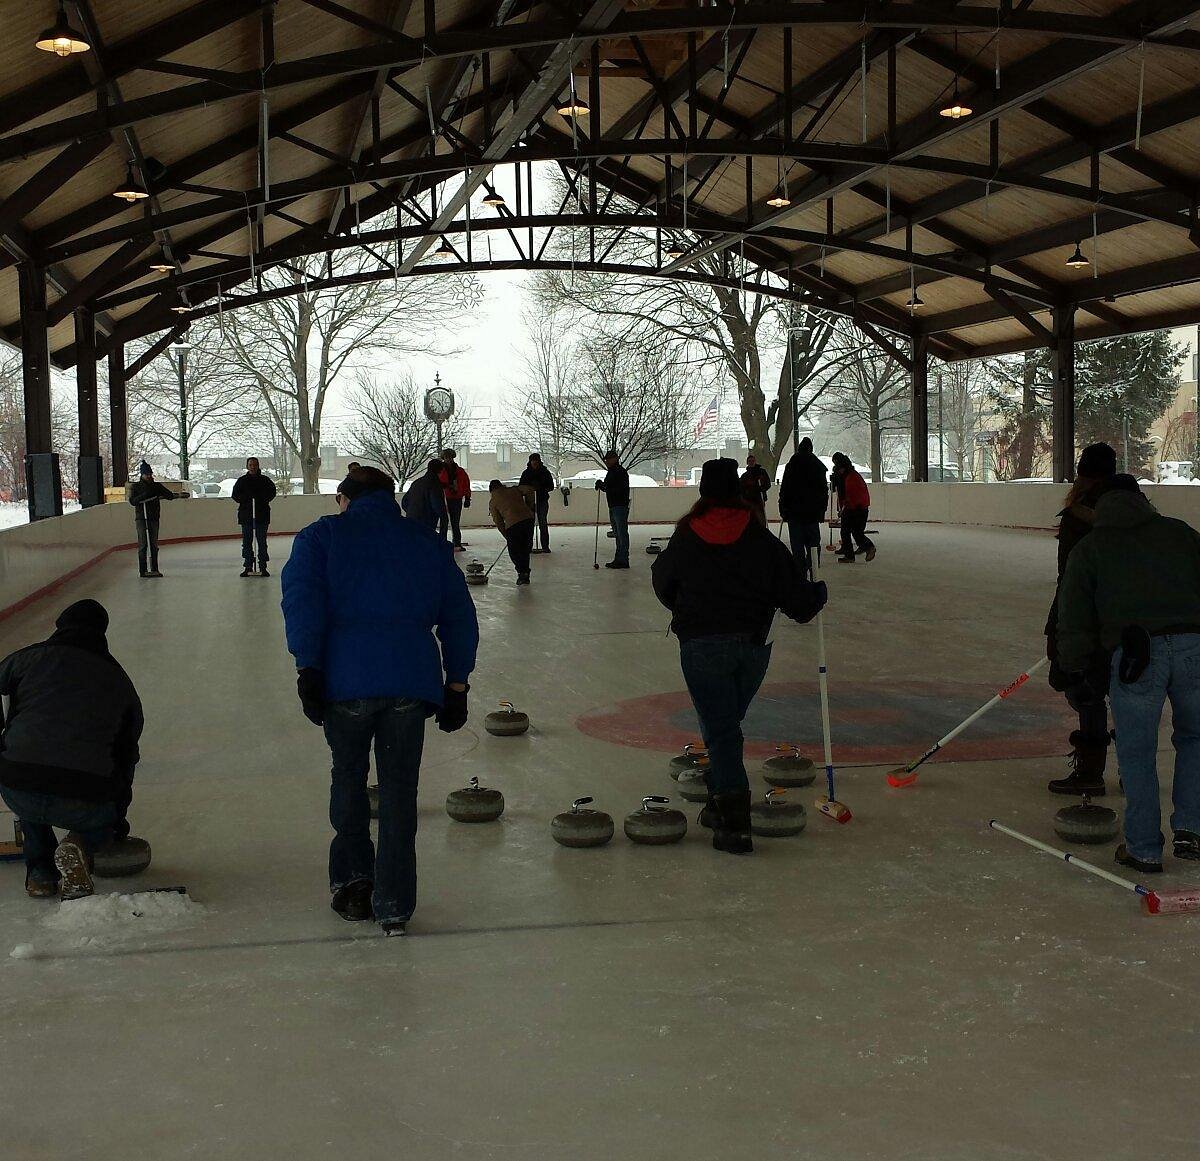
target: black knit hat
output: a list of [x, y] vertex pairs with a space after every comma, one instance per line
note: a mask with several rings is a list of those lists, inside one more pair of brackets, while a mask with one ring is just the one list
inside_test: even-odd
[[739, 493], [739, 479], [737, 462], [729, 458], [720, 458], [707, 461], [703, 464], [698, 494], [703, 498], [719, 501], [735, 499]]
[[1089, 445], [1082, 450], [1076, 469], [1077, 475], [1093, 478], [1106, 478], [1114, 476], [1117, 467], [1115, 450], [1106, 443], [1098, 442]]
[[350, 472], [337, 488], [337, 492], [351, 501], [364, 494], [375, 491], [395, 492], [395, 483], [393, 479], [378, 469], [367, 467], [359, 467]]
[[57, 629], [79, 629], [105, 634], [109, 624], [109, 616], [103, 605], [92, 599], [83, 599], [66, 607], [60, 614], [55, 623]]

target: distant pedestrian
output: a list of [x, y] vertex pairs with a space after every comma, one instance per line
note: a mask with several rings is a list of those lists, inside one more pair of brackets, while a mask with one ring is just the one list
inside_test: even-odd
[[401, 507], [407, 517], [435, 531], [439, 529], [446, 516], [445, 481], [445, 468], [439, 459], [431, 459], [428, 463], [425, 473], [412, 482], [402, 498]]
[[[232, 491], [232, 498], [238, 505], [237, 517], [242, 531], [243, 570], [240, 577], [269, 576], [267, 565], [269, 560], [267, 536], [271, 517], [270, 505], [277, 495], [276, 484], [261, 471], [259, 458], [251, 457], [246, 460], [246, 473], [235, 482]], [[257, 545], [257, 562], [255, 550]]]
[[865, 481], [848, 456], [838, 452], [833, 455], [833, 484], [837, 491], [841, 530], [842, 545], [839, 563], [854, 563], [856, 549], [865, 554], [866, 561], [871, 562], [876, 554], [876, 547], [866, 534], [870, 502], [870, 494]]
[[526, 585], [530, 584], [530, 557], [533, 543], [535, 494], [533, 488], [528, 486], [505, 486], [500, 480], [492, 480], [489, 485], [490, 499], [489, 513], [495, 525], [505, 538], [510, 558], [517, 573], [517, 585]]
[[812, 438], [804, 437], [785, 468], [779, 491], [779, 510], [781, 519], [787, 524], [791, 548], [797, 562], [804, 567], [807, 575], [812, 579], [812, 549], [816, 550], [816, 562], [820, 563], [821, 541], [821, 523], [828, 509], [829, 489], [826, 465], [814, 454]]
[[[21, 649], [0, 662], [0, 693], [9, 699], [7, 717], [0, 715], [0, 795], [23, 825], [27, 893], [34, 898], [77, 898], [92, 894], [91, 864], [97, 850], [129, 835], [128, 815], [143, 723], [142, 708], [131, 679], [109, 652], [106, 636], [109, 618], [102, 604], [86, 598], [65, 608], [55, 622], [56, 630], [47, 640]], [[53, 827], [69, 831], [59, 844]]]
[[[346, 920], [378, 920], [386, 935], [403, 935], [416, 904], [417, 795], [426, 719], [433, 714], [443, 732], [455, 732], [468, 721], [468, 680], [476, 661], [478, 622], [465, 580], [444, 540], [401, 514], [394, 501], [395, 482], [376, 468], [359, 468], [340, 483], [337, 498], [340, 514], [323, 517], [299, 532], [282, 575], [282, 604], [288, 648], [297, 666], [297, 689], [306, 718], [323, 727], [332, 757], [329, 817], [336, 834], [328, 851], [331, 907]], [[378, 852], [372, 842], [367, 783], [373, 745], [379, 788]]]
[[703, 464], [699, 500], [678, 524], [666, 547], [651, 566], [655, 595], [672, 614], [671, 627], [679, 641], [682, 672], [697, 715], [710, 762], [705, 778], [709, 794], [700, 822], [713, 828], [713, 848], [730, 853], [749, 853], [753, 848], [750, 830], [751, 793], [744, 761], [743, 720], [766, 675], [772, 649], [767, 639], [777, 609], [798, 622], [809, 622], [824, 606], [828, 594], [824, 582], [809, 583], [784, 544], [755, 520], [738, 479], [736, 460], [722, 458]]
[[767, 526], [766, 504], [771, 484], [770, 474], [758, 462], [755, 456], [751, 453], [746, 460], [745, 470], [740, 478], [741, 491], [760, 523]]
[[469, 508], [471, 501], [471, 483], [469, 475], [457, 462], [455, 449], [444, 449], [441, 453], [444, 477], [443, 486], [446, 514], [440, 521], [439, 532], [444, 537], [449, 526], [455, 551], [462, 552], [465, 548], [461, 533], [461, 515], [464, 508]]
[[539, 453], [532, 453], [528, 459], [527, 466], [519, 480], [520, 485], [532, 487], [535, 494], [535, 511], [540, 537], [541, 547], [533, 549], [533, 553], [550, 553], [549, 528], [548, 524], [549, 498], [555, 487], [554, 477], [544, 465]]
[[160, 522], [160, 500], [173, 501], [179, 497], [154, 479], [152, 467], [144, 461], [140, 465], [138, 480], [130, 486], [129, 501], [134, 508], [138, 545], [139, 576], [144, 579], [163, 577], [158, 567], [158, 546]]
[[630, 484], [628, 472], [620, 463], [618, 453], [612, 449], [603, 456], [607, 471], [604, 479], [596, 482], [596, 489], [605, 493], [608, 505], [611, 525], [615, 539], [614, 561], [604, 564], [607, 569], [629, 569], [629, 535], [628, 528], [630, 505]]

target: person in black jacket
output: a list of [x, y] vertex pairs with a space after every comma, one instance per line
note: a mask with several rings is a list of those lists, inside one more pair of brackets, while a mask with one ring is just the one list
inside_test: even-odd
[[816, 549], [816, 561], [820, 562], [821, 540], [820, 525], [828, 510], [829, 490], [826, 465], [814, 454], [812, 438], [804, 437], [785, 468], [779, 491], [779, 509], [781, 519], [787, 524], [791, 549], [798, 563], [803, 563], [807, 574], [812, 577], [812, 549]]
[[550, 546], [548, 524], [549, 498], [555, 486], [553, 475], [544, 465], [538, 452], [529, 456], [527, 466], [519, 480], [519, 486], [531, 486], [535, 492], [535, 513], [540, 536], [541, 548], [532, 550], [534, 554], [550, 553]]
[[158, 543], [160, 520], [160, 500], [173, 501], [178, 497], [154, 478], [151, 466], [144, 461], [140, 465], [138, 480], [130, 486], [129, 501], [134, 508], [139, 549], [138, 554], [140, 578], [161, 578], [162, 574], [158, 568]]
[[605, 478], [596, 482], [596, 489], [605, 493], [609, 509], [610, 521], [615, 537], [614, 561], [604, 564], [607, 569], [629, 569], [629, 538], [628, 527], [630, 504], [630, 485], [628, 471], [620, 464], [617, 452], [609, 450], [604, 457], [607, 472]]
[[[259, 458], [251, 457], [246, 460], [246, 473], [235, 482], [232, 491], [232, 498], [238, 505], [238, 521], [242, 531], [243, 570], [240, 577], [269, 576], [267, 565], [269, 560], [267, 537], [271, 515], [270, 506], [277, 494], [276, 484], [261, 472]], [[257, 542], [257, 563], [255, 557], [255, 542]]]
[[[109, 652], [106, 637], [109, 616], [101, 604], [86, 598], [67, 607], [56, 620], [56, 632], [47, 640], [15, 652], [0, 662], [0, 694], [8, 698], [0, 756], [0, 795], [22, 823], [27, 891], [32, 898], [53, 898], [61, 888], [63, 899], [92, 894], [89, 864], [95, 850], [129, 834], [127, 816], [143, 721], [141, 704], [130, 678]], [[56, 846], [54, 826], [71, 832]]]
[[[1067, 495], [1064, 507], [1059, 516], [1056, 589], [1044, 630], [1047, 640], [1047, 656], [1051, 661], [1049, 685], [1064, 694], [1072, 684], [1057, 660], [1058, 598], [1069, 557], [1074, 547], [1092, 532], [1096, 504], [1101, 496], [1111, 488], [1117, 467], [1115, 450], [1106, 443], [1095, 443], [1084, 448], [1077, 465], [1075, 481]], [[1108, 659], [1096, 658], [1097, 680], [1072, 691], [1068, 700], [1078, 715], [1078, 728], [1070, 733], [1072, 752], [1069, 759], [1070, 772], [1066, 777], [1049, 781], [1048, 789], [1055, 794], [1101, 796], [1105, 794], [1104, 776], [1110, 739], [1107, 706], [1104, 697], [1086, 696], [1082, 689], [1106, 689], [1108, 684]]]
[[744, 763], [742, 723], [767, 671], [772, 649], [767, 639], [777, 609], [793, 620], [806, 623], [818, 614], [828, 598], [825, 584], [809, 582], [783, 543], [756, 521], [740, 490], [736, 460], [718, 459], [703, 464], [699, 501], [679, 523], [670, 541], [651, 567], [655, 596], [672, 612], [672, 628], [680, 642], [681, 666], [711, 763], [706, 775], [709, 797], [700, 823], [713, 826], [713, 848], [732, 853], [749, 853], [753, 848], [750, 832], [750, 788]]
[[757, 519], [765, 526], [767, 522], [765, 507], [772, 480], [766, 469], [761, 466], [754, 455], [750, 453], [746, 460], [746, 468], [740, 479], [742, 494], [750, 505]]

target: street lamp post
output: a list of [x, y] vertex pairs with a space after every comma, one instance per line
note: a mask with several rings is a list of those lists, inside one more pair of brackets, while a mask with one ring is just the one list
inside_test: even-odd
[[426, 417], [435, 424], [437, 444], [435, 455], [441, 455], [444, 424], [452, 417], [455, 411], [455, 398], [452, 390], [441, 385], [440, 372], [435, 377], [435, 386], [425, 392], [424, 407]]
[[188, 408], [185, 381], [187, 354], [192, 345], [182, 338], [170, 347], [176, 358], [179, 390], [179, 455], [180, 477], [183, 481], [189, 480], [190, 467], [188, 449]]
[[791, 400], [793, 424], [793, 452], [798, 454], [799, 442], [798, 388], [795, 380], [794, 363], [794, 355], [792, 347], [792, 334], [808, 334], [811, 330], [810, 325], [806, 322], [800, 325], [789, 326], [787, 332], [786, 355], [788, 362], [789, 386]]

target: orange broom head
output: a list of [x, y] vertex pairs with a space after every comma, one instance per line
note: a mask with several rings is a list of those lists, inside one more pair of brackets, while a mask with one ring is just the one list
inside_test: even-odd
[[817, 799], [816, 806], [819, 812], [840, 824], [848, 823], [853, 817], [851, 811], [845, 804], [826, 796], [822, 796]]
[[903, 788], [913, 785], [916, 781], [919, 775], [918, 771], [909, 772], [903, 767], [889, 772], [886, 777], [889, 786], [896, 788]]
[[1172, 890], [1152, 891], [1143, 896], [1143, 904], [1147, 913], [1154, 915], [1167, 915], [1200, 912], [1200, 887], [1191, 887]]

